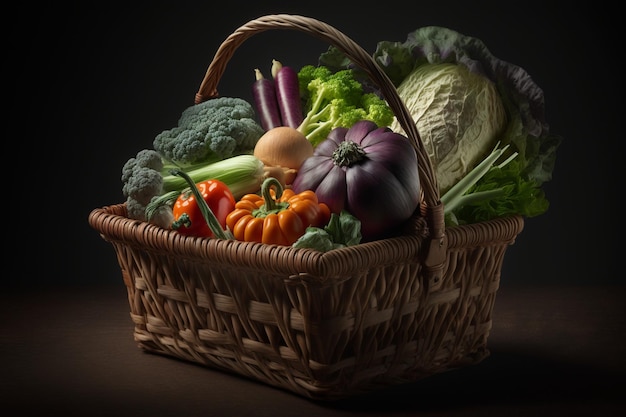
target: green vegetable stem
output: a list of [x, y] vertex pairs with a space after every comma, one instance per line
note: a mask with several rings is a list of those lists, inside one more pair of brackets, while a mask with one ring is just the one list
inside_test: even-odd
[[[441, 196], [441, 201], [444, 205], [444, 213], [450, 213], [461, 207], [471, 201], [477, 201], [483, 198], [494, 198], [501, 192], [497, 189], [486, 194], [478, 195], [466, 194], [468, 190], [478, 182], [487, 172], [493, 165], [498, 158], [500, 158], [509, 146], [509, 145], [502, 148], [494, 148], [490, 154], [449, 190], [445, 194]], [[501, 164], [503, 166], [518, 155], [514, 154]]]
[[491, 153], [450, 189], [441, 196], [447, 225], [457, 225], [463, 223], [468, 219], [475, 221], [482, 221], [504, 216], [518, 214], [530, 217], [538, 215], [546, 211], [548, 207], [548, 202], [538, 183], [532, 180], [525, 179], [518, 175], [519, 169], [515, 160], [518, 156], [517, 152], [512, 153], [501, 163], [494, 165], [505, 153], [510, 145], [501, 148], [495, 147]]

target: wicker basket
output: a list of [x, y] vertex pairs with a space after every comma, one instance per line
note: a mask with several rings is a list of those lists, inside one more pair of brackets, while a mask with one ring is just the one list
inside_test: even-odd
[[230, 240], [194, 238], [128, 218], [124, 203], [92, 210], [88, 221], [115, 250], [127, 291], [136, 342], [145, 351], [167, 355], [237, 374], [317, 400], [338, 399], [397, 384], [415, 381], [433, 374], [479, 362], [488, 355], [487, 340], [492, 324], [492, 313], [505, 251], [523, 229], [523, 218], [516, 216], [470, 225], [446, 228], [434, 173], [411, 117], [391, 82], [366, 52], [335, 28], [309, 17], [279, 14], [254, 19], [236, 30], [219, 47], [196, 96], [196, 103], [219, 96], [216, 87], [234, 50], [252, 35], [271, 29], [302, 31], [338, 47], [379, 86], [418, 153], [422, 203], [407, 234], [323, 253], [312, 250]]

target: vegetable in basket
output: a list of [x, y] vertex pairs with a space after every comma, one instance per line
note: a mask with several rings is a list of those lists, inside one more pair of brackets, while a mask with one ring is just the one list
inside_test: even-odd
[[280, 169], [281, 183], [290, 185], [297, 171], [304, 160], [313, 154], [313, 144], [297, 129], [303, 119], [301, 102], [297, 72], [291, 67], [283, 66], [280, 61], [272, 60], [272, 72], [273, 80], [265, 79], [259, 70], [255, 69], [256, 80], [252, 88], [254, 103], [262, 125], [266, 131], [256, 143], [253, 154], [261, 160], [266, 167]]
[[154, 149], [160, 153], [166, 161], [179, 168], [188, 169], [195, 165], [204, 165], [242, 154], [251, 153], [257, 141], [265, 131], [256, 120], [256, 114], [253, 105], [244, 99], [233, 97], [219, 97], [190, 106], [183, 111], [176, 127], [164, 131], [157, 135], [153, 142]]
[[355, 216], [361, 223], [363, 240], [372, 240], [393, 234], [398, 227], [412, 216], [419, 204], [420, 194], [417, 153], [407, 138], [387, 127], [378, 127], [373, 121], [361, 120], [349, 128], [336, 128], [331, 131], [326, 140], [318, 145], [313, 156], [305, 160], [297, 173], [292, 185], [293, 191], [313, 190], [320, 201], [328, 205], [332, 213], [339, 213], [344, 210]]
[[291, 67], [282, 65], [281, 61], [273, 60], [271, 70], [275, 85], [275, 89], [277, 100], [278, 108], [283, 126], [298, 128], [302, 122], [304, 117], [303, 114], [299, 86], [299, 81], [297, 72]]
[[[190, 193], [194, 196], [194, 200], [196, 207], [200, 212], [206, 224], [212, 233], [212, 236], [222, 239], [232, 239], [232, 234], [225, 230], [224, 230], [222, 225], [205, 199], [201, 191], [191, 177], [183, 171], [177, 169], [173, 169], [170, 171], [171, 175], [180, 177], [188, 184]], [[230, 200], [227, 196], [226, 200]], [[230, 201], [226, 204], [230, 205]]]
[[304, 234], [309, 226], [321, 227], [327, 224], [330, 218], [330, 211], [327, 205], [319, 202], [314, 192], [309, 190], [296, 193], [291, 189], [284, 189], [279, 181], [271, 177], [264, 180], [261, 189], [261, 195], [255, 194], [247, 194], [237, 202], [235, 208], [226, 218], [226, 223], [229, 230], [237, 240], [283, 245], [291, 245]]
[[303, 120], [302, 106], [299, 88], [299, 84], [297, 72], [291, 67], [285, 66], [279, 61], [273, 59], [271, 69], [272, 79], [266, 79], [259, 69], [255, 69], [255, 81], [252, 86], [253, 102], [261, 124], [266, 131], [281, 126], [297, 128]]
[[301, 132], [294, 128], [287, 126], [278, 126], [269, 130], [258, 140], [253, 152], [254, 156], [261, 160], [266, 167], [275, 167], [282, 170], [283, 179], [282, 183], [290, 185], [303, 162], [314, 153], [314, 147]]
[[[214, 233], [208, 223], [204, 216], [201, 204], [197, 198], [198, 195], [202, 197], [214, 215], [222, 230], [226, 227], [226, 217], [235, 207], [235, 199], [229, 188], [224, 182], [214, 179], [209, 179], [195, 184], [197, 192], [192, 189], [186, 190], [181, 193], [176, 200], [172, 208], [174, 219], [172, 223], [172, 229], [176, 230], [180, 233], [185, 235], [201, 237], [213, 237]], [[180, 171], [174, 171], [174, 175], [180, 175]]]
[[282, 120], [281, 120], [275, 88], [273, 80], [266, 78], [260, 70], [257, 67], [254, 71], [255, 75], [255, 80], [252, 86], [252, 92], [253, 100], [258, 118], [261, 125], [264, 130], [267, 131], [275, 127], [282, 126]]
[[295, 248], [309, 248], [324, 252], [345, 247], [357, 245], [361, 242], [362, 237], [361, 232], [361, 221], [343, 209], [339, 214], [333, 212], [327, 225], [323, 227], [308, 227], [304, 235], [299, 238], [292, 246]]
[[[164, 180], [162, 175], [163, 163], [162, 159], [159, 153], [152, 149], [143, 149], [138, 152], [135, 157], [130, 158], [123, 164], [121, 177], [122, 185], [122, 193], [126, 199], [126, 207], [129, 218], [146, 221], [146, 207], [154, 197], [161, 195], [163, 191]], [[151, 220], [156, 224], [163, 227], [169, 227], [173, 218], [170, 208], [152, 213]]]
[[[488, 189], [493, 190], [499, 189], [499, 197], [486, 199], [476, 198], [466, 200], [466, 204], [456, 207], [454, 213], [445, 208], [448, 224], [473, 223], [509, 214], [518, 214], [530, 217], [542, 214], [549, 206], [540, 185], [551, 179], [557, 149], [562, 139], [550, 133], [544, 115], [544, 93], [523, 69], [493, 56], [481, 41], [444, 27], [430, 26], [410, 32], [405, 42], [380, 41], [372, 56], [393, 82], [416, 123], [422, 140], [434, 166], [442, 197], [457, 183], [467, 175], [489, 155], [497, 143], [502, 147], [510, 145], [503, 159], [515, 154], [515, 159], [501, 167], [495, 166], [482, 177], [474, 179], [474, 185], [468, 189], [467, 193]], [[333, 46], [320, 57], [320, 63], [336, 71], [351, 67], [349, 60]], [[396, 119], [390, 126], [396, 131], [403, 132]], [[362, 73], [355, 69], [356, 78], [365, 80]]]
[[306, 65], [299, 70], [298, 76], [300, 95], [305, 104], [304, 109], [304, 118], [298, 128], [315, 147], [322, 142], [335, 127], [350, 127], [359, 120], [371, 120], [379, 126], [389, 126], [394, 119], [393, 111], [384, 100], [374, 93], [364, 92], [362, 84], [354, 78], [352, 70], [342, 70], [334, 73], [324, 66], [318, 66]]

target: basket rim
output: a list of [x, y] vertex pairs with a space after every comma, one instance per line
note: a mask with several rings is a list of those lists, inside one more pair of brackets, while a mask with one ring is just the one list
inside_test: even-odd
[[[410, 259], [417, 263], [423, 262], [424, 250], [429, 243], [429, 230], [424, 218], [418, 218], [414, 226], [415, 230], [409, 234], [387, 238], [323, 252], [312, 249], [224, 239], [187, 236], [149, 223], [127, 217], [125, 203], [120, 203], [93, 209], [90, 213], [88, 220], [91, 227], [98, 231], [106, 241], [129, 245], [183, 259], [232, 264], [242, 268], [261, 269], [289, 275], [307, 274], [325, 279], [339, 277], [376, 266], [389, 265]], [[489, 244], [512, 244], [524, 225], [523, 216], [515, 215], [472, 224], [446, 228], [447, 251], [462, 247]]]
[[188, 236], [139, 220], [126, 217], [125, 202], [93, 209], [88, 218], [91, 227], [98, 231], [106, 241], [121, 243], [185, 259], [201, 259], [208, 262], [231, 263], [240, 267], [259, 268], [280, 273], [293, 274], [307, 273], [315, 276], [324, 277], [340, 276], [359, 270], [364, 270], [382, 264], [393, 264], [409, 258], [419, 259], [428, 231], [424, 220], [418, 218], [415, 227], [416, 233], [403, 235], [323, 252], [313, 249], [228, 239], [208, 238]]

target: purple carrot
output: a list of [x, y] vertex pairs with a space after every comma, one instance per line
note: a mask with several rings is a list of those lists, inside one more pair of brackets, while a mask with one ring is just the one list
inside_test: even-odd
[[281, 62], [274, 60], [272, 62], [272, 75], [274, 79], [277, 100], [282, 122], [284, 126], [288, 126], [294, 128], [298, 128], [304, 118], [302, 109], [297, 72], [291, 67], [287, 66], [283, 66]]
[[259, 69], [255, 69], [255, 81], [252, 87], [253, 98], [257, 114], [261, 125], [266, 131], [278, 126], [282, 126], [279, 107], [278, 105], [274, 82], [270, 79], [265, 78]]

